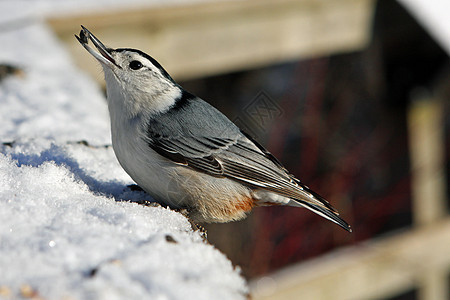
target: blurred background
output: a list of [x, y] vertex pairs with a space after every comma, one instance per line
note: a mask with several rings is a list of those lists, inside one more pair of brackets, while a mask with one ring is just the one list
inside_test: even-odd
[[228, 224], [206, 225], [209, 241], [226, 254], [250, 282], [253, 299], [450, 299], [450, 220], [449, 216], [450, 98], [450, 5], [447, 1], [401, 0], [296, 0], [132, 1], [127, 4], [103, 0], [96, 3], [41, 1], [38, 6], [40, 14], [71, 53], [78, 66], [91, 74], [93, 79], [104, 85], [100, 68], [73, 38], [83, 24], [109, 46], [138, 48], [156, 58], [183, 87], [214, 105], [267, 148], [301, 181], [330, 201], [355, 231], [351, 234], [307, 210], [277, 207], [258, 208], [245, 220]]

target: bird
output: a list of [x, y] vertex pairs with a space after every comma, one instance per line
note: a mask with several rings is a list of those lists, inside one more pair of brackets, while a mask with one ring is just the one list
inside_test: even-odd
[[[350, 225], [340, 217], [337, 210], [318, 194], [313, 191], [291, 174], [271, 153], [214, 107], [205, 101], [182, 88], [154, 58], [140, 50], [128, 48], [119, 48], [115, 49], [107, 47], [85, 27], [81, 25], [82, 29], [76, 38], [80, 43], [102, 66], [106, 83], [107, 104], [110, 115], [112, 146], [119, 163], [132, 179], [156, 201], [175, 209], [186, 209], [192, 221], [200, 223], [222, 223], [244, 219], [254, 207], [279, 205], [305, 208], [333, 222], [348, 231], [352, 231]], [[91, 41], [95, 49], [89, 46]]]

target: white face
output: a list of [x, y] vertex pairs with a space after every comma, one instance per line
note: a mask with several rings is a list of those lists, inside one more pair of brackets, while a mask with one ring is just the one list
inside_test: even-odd
[[109, 106], [115, 106], [114, 110], [118, 109], [132, 117], [140, 113], [147, 113], [154, 114], [164, 112], [174, 104], [175, 100], [181, 96], [181, 91], [179, 87], [162, 68], [158, 66], [158, 63], [142, 53], [136, 50], [119, 49], [110, 51], [110, 56], [114, 59], [114, 63], [107, 61], [101, 61], [105, 74]]

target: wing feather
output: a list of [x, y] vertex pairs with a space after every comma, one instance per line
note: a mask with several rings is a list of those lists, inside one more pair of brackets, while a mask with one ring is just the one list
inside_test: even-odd
[[311, 192], [307, 189], [297, 180], [293, 180], [293, 176], [289, 174], [286, 170], [278, 161], [274, 162], [272, 158], [267, 155], [268, 152], [262, 152], [256, 145], [252, 145], [252, 141], [243, 136], [235, 139], [226, 138], [206, 137], [192, 136], [188, 138], [184, 137], [170, 138], [162, 136], [152, 138], [149, 143], [150, 147], [160, 154], [180, 164], [184, 164], [195, 169], [216, 177], [228, 177], [240, 181], [249, 186], [266, 189], [287, 197], [304, 201], [329, 209], [336, 212], [323, 198], [316, 199]]

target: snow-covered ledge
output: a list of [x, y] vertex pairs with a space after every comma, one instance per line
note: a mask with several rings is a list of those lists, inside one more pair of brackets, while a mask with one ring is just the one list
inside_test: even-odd
[[104, 97], [92, 80], [74, 68], [68, 56], [47, 28], [39, 23], [29, 22], [0, 33], [0, 62], [20, 67], [24, 76], [11, 76], [0, 81], [0, 298], [37, 297], [50, 299], [246, 299], [248, 290], [247, 285], [240, 273], [224, 255], [203, 240], [200, 232], [192, 230], [191, 225], [183, 215], [164, 208], [140, 205], [129, 201], [143, 200], [147, 195], [126, 188], [132, 181], [119, 166], [110, 146], [109, 121]]

